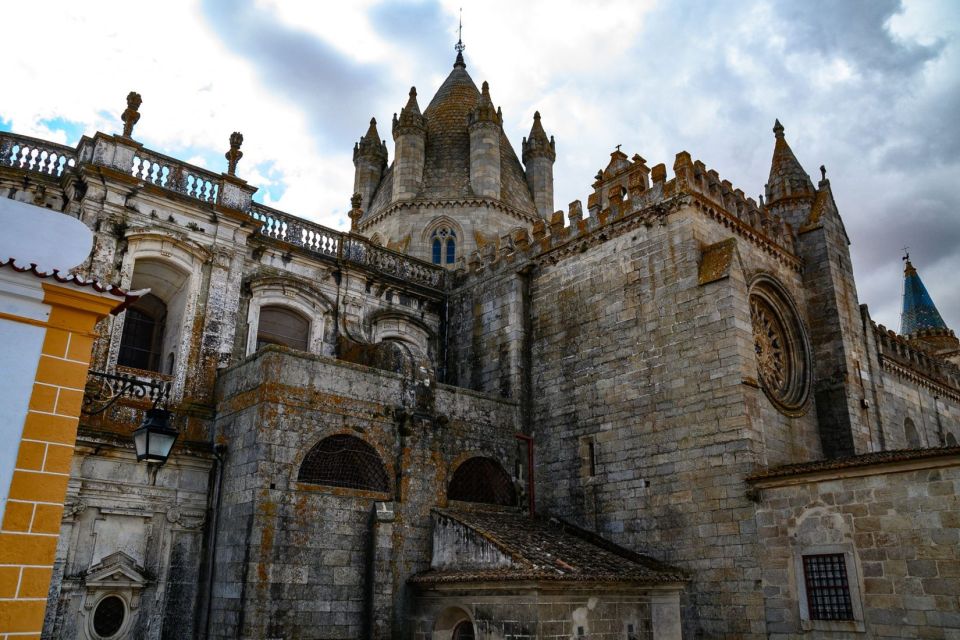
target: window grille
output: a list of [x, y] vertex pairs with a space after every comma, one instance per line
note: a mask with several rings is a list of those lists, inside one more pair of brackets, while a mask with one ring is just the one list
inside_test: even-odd
[[112, 638], [121, 630], [125, 617], [125, 606], [122, 600], [116, 596], [109, 596], [100, 601], [95, 610], [93, 620], [93, 625], [95, 633], [102, 638]]
[[475, 457], [466, 461], [457, 468], [449, 485], [448, 492], [448, 499], [470, 502], [511, 506], [516, 505], [516, 496], [512, 480], [498, 462], [490, 458], [480, 457]]
[[344, 434], [327, 437], [312, 448], [306, 456], [299, 470], [298, 480], [305, 483], [385, 492], [389, 491], [388, 477], [382, 461], [374, 448], [358, 438]]
[[811, 620], [853, 620], [853, 613], [844, 554], [803, 555], [803, 564], [809, 616]]
[[166, 306], [158, 297], [147, 293], [126, 311], [118, 356], [118, 364], [143, 370], [158, 371], [160, 364], [160, 351], [166, 311]]

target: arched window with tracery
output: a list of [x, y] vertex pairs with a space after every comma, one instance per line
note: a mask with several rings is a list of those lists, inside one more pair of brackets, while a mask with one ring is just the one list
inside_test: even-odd
[[389, 483], [387, 473], [382, 460], [374, 448], [359, 438], [346, 434], [337, 434], [323, 439], [308, 452], [299, 470], [298, 481], [311, 484], [385, 492], [389, 492]]
[[277, 344], [304, 351], [308, 349], [308, 344], [310, 321], [300, 314], [290, 309], [279, 306], [261, 306], [257, 330], [257, 349], [268, 344]]
[[448, 487], [447, 497], [451, 500], [509, 506], [514, 506], [516, 502], [516, 494], [512, 480], [500, 464], [495, 459], [484, 457], [473, 457], [462, 463], [455, 471]]
[[432, 255], [432, 262], [435, 264], [453, 264], [456, 260], [456, 231], [447, 227], [441, 227], [434, 230], [431, 235]]

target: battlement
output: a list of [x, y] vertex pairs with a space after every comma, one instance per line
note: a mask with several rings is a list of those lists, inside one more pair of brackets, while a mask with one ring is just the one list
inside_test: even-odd
[[932, 355], [925, 350], [918, 348], [912, 340], [913, 336], [902, 336], [882, 325], [872, 323], [881, 362], [888, 365], [892, 364], [929, 380], [943, 385], [956, 396], [960, 397], [960, 368], [950, 362]]
[[759, 246], [795, 270], [800, 270], [800, 261], [796, 254], [796, 231], [779, 216], [770, 214], [765, 207], [750, 198], [699, 160], [694, 161], [686, 151], [678, 153], [674, 165], [674, 178], [668, 180], [666, 165], [662, 163], [650, 168], [641, 156], [628, 157], [618, 149], [612, 153], [608, 166], [598, 172], [592, 186], [594, 190], [588, 197], [586, 216], [580, 199], [570, 202], [567, 213], [556, 211], [546, 220], [535, 220], [531, 232], [516, 230], [459, 261], [457, 271], [461, 279], [470, 274], [488, 274], [556, 251], [558, 260], [566, 244], [584, 248], [593, 240], [613, 237], [621, 229], [626, 231], [640, 224], [652, 225], [653, 220], [689, 203], [744, 239]]

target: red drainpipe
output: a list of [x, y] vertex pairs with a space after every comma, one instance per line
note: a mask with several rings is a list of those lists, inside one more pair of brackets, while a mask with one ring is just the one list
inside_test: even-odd
[[534, 441], [533, 437], [519, 433], [515, 434], [516, 439], [524, 441], [527, 446], [528, 482], [528, 493], [529, 511], [531, 517], [535, 517], [535, 495], [534, 472]]

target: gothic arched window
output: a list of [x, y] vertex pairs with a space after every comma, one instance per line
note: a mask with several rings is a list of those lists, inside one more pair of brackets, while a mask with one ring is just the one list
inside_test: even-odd
[[435, 264], [453, 264], [456, 260], [456, 232], [444, 226], [433, 231], [431, 235], [432, 253], [432, 262]]
[[257, 329], [257, 349], [267, 344], [278, 344], [299, 350], [308, 350], [309, 320], [298, 313], [286, 308], [278, 306], [261, 306]]
[[385, 492], [389, 491], [388, 476], [381, 458], [373, 447], [359, 438], [345, 434], [337, 434], [323, 439], [308, 452], [299, 470], [298, 481], [313, 484]]
[[516, 495], [511, 478], [497, 461], [491, 458], [483, 457], [475, 457], [467, 460], [457, 468], [449, 485], [447, 497], [451, 500], [511, 506], [516, 505]]

